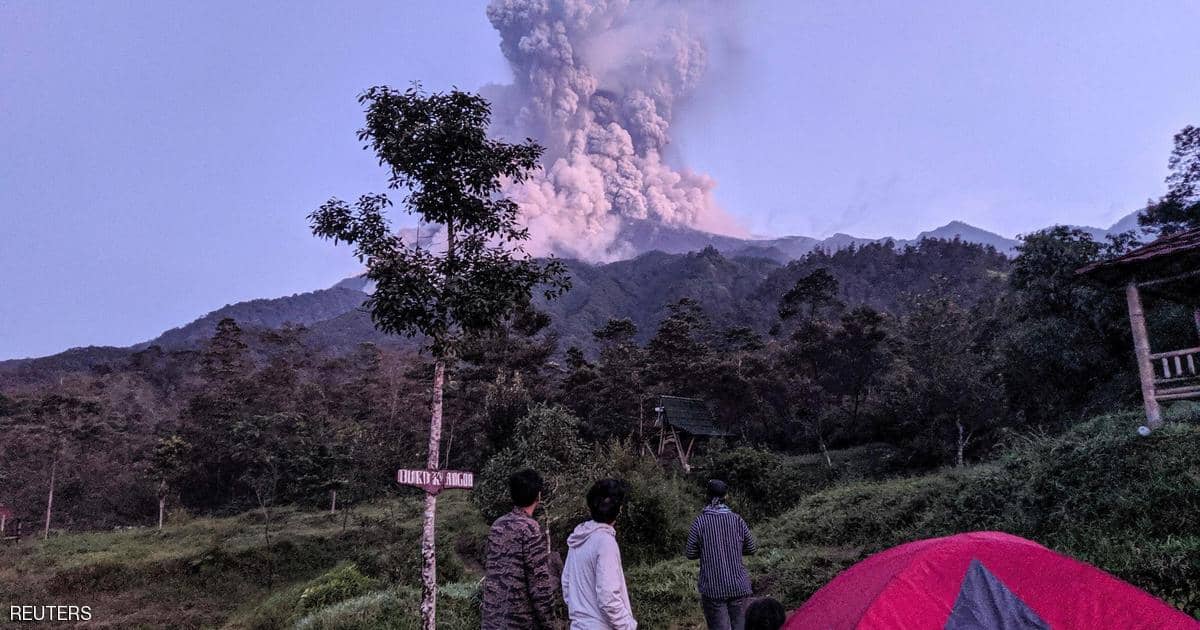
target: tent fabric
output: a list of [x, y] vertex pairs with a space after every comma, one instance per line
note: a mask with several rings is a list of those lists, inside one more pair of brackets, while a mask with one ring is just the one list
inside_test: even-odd
[[999, 582], [1042, 621], [1053, 630], [1200, 630], [1200, 623], [1141, 590], [1094, 567], [1054, 552], [1034, 542], [1000, 532], [977, 532], [917, 541], [880, 552], [847, 569], [815, 594], [788, 618], [783, 630], [917, 630], [946, 628], [973, 561], [977, 561]]
[[977, 559], [972, 559], [948, 621], [944, 630], [1050, 630], [1049, 626], [1008, 588]]

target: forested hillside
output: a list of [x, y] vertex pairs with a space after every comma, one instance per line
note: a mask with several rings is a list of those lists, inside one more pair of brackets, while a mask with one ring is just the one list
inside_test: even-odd
[[[571, 411], [585, 440], [644, 440], [647, 401], [659, 394], [701, 397], [740, 442], [794, 454], [880, 443], [897, 448], [898, 469], [920, 469], [986, 458], [1006, 429], [1060, 430], [1082, 416], [1137, 400], [1120, 294], [1084, 284], [1072, 270], [1104, 253], [1089, 235], [1063, 228], [1030, 236], [1013, 262], [989, 248], [955, 241], [926, 241], [916, 248], [881, 244], [811, 255], [783, 266], [762, 258], [727, 258], [713, 249], [684, 255], [652, 254], [606, 266], [571, 265], [574, 288], [562, 300], [525, 309], [499, 332], [465, 347], [449, 381], [445, 462], [470, 469], [507, 447], [513, 424], [535, 403], [561, 404]], [[271, 328], [273, 305], [265, 302], [246, 323], [225, 317], [202, 345], [174, 350], [155, 345], [123, 354], [114, 352], [90, 367], [32, 362], [3, 375], [0, 417], [9, 446], [0, 455], [0, 469], [7, 480], [0, 499], [29, 524], [43, 513], [51, 472], [56, 472], [53, 528], [72, 529], [153, 521], [158, 497], [193, 512], [226, 512], [279, 503], [321, 504], [336, 488], [343, 503], [387, 493], [394, 468], [421, 461], [429, 364], [414, 346], [375, 333], [366, 314], [356, 309], [311, 325]], [[1155, 334], [1165, 342], [1195, 334], [1159, 308]], [[357, 301], [345, 287], [331, 290], [343, 306]], [[333, 302], [309, 295], [303, 301]]]

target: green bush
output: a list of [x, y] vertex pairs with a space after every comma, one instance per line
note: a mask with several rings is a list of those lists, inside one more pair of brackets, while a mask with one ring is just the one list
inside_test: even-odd
[[377, 587], [376, 581], [362, 574], [354, 563], [340, 565], [316, 579], [301, 592], [299, 599], [299, 603], [301, 610], [309, 611], [367, 593]]
[[702, 486], [707, 479], [715, 478], [725, 480], [730, 486], [729, 503], [751, 522], [774, 516], [795, 505], [800, 498], [829, 485], [832, 481], [833, 471], [823, 463], [815, 465], [793, 465], [792, 459], [782, 454], [745, 446], [725, 450], [715, 443], [703, 457], [699, 458], [695, 468], [698, 485]]
[[1141, 419], [1139, 414], [1118, 414], [1097, 418], [1059, 436], [1036, 435], [1012, 440], [1007, 453], [991, 464], [906, 479], [838, 485], [802, 499], [797, 506], [763, 527], [765, 545], [783, 548], [817, 544], [859, 547], [871, 552], [912, 540], [977, 530], [1001, 530], [1038, 541], [1054, 549], [1090, 562], [1195, 614], [1200, 613], [1200, 554], [1195, 553], [1200, 533], [1195, 517], [1200, 511], [1200, 427], [1177, 420], [1146, 438], [1133, 431]]
[[[355, 630], [369, 627], [373, 630], [416, 630], [421, 627], [419, 613], [420, 590], [415, 588], [395, 588], [373, 592], [317, 610], [300, 619], [293, 627], [297, 630]], [[439, 590], [437, 626], [449, 630], [474, 630], [479, 628], [480, 620], [476, 593], [478, 584], [471, 582], [444, 584]]]
[[506, 481], [513, 472], [526, 468], [536, 469], [546, 480], [541, 516], [550, 529], [555, 540], [564, 541], [582, 508], [587, 489], [601, 475], [596, 466], [596, 451], [579, 438], [579, 420], [562, 407], [538, 405], [516, 423], [510, 446], [500, 451], [488, 461], [478, 479], [472, 498], [489, 523], [512, 509]]
[[[616, 525], [621, 546], [623, 560], [627, 565], [677, 557], [682, 554], [691, 523], [702, 505], [702, 497], [690, 481], [666, 470], [653, 458], [642, 456], [621, 443], [611, 443], [603, 450], [604, 476], [624, 480], [630, 488], [626, 506]], [[581, 496], [578, 520], [587, 519], [587, 513]]]
[[778, 515], [795, 506], [800, 499], [830, 486], [836, 481], [844, 481], [885, 478], [898, 468], [898, 449], [884, 444], [870, 444], [848, 449], [829, 451], [827, 455], [819, 453], [799, 456], [791, 456], [767, 450], [745, 446], [727, 449], [719, 442], [714, 442], [696, 462], [695, 477], [699, 485], [712, 478], [724, 479], [730, 486], [729, 503], [751, 523]]

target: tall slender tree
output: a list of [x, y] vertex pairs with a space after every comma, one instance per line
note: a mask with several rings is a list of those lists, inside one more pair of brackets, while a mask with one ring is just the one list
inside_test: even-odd
[[[536, 261], [521, 248], [530, 233], [519, 221], [519, 205], [501, 194], [504, 183], [525, 181], [536, 168], [543, 149], [530, 139], [516, 145], [488, 138], [491, 105], [480, 96], [456, 90], [427, 94], [416, 84], [403, 92], [382, 85], [368, 89], [358, 99], [366, 108], [366, 124], [357, 136], [389, 172], [388, 188], [404, 191], [403, 208], [434, 230], [433, 238], [409, 237], [393, 232], [384, 212], [392, 203], [384, 194], [364, 194], [354, 205], [333, 198], [308, 217], [315, 236], [351, 244], [375, 288], [366, 303], [376, 327], [383, 332], [408, 336], [423, 336], [434, 360], [428, 469], [439, 469], [443, 389], [447, 365], [454, 358], [456, 346], [464, 339], [493, 329], [540, 286], [548, 300], [570, 287], [563, 264], [555, 260]], [[422, 619], [425, 630], [435, 629], [437, 586], [434, 541], [436, 495], [427, 494], [422, 543], [423, 569]]]

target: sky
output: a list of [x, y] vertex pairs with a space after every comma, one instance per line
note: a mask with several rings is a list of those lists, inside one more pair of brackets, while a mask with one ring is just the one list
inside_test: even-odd
[[[421, 81], [429, 89], [471, 89], [512, 80], [482, 2], [418, 0], [375, 2], [52, 2], [0, 0], [0, 359], [47, 355], [75, 346], [136, 344], [230, 302], [322, 289], [359, 270], [349, 251], [313, 238], [305, 216], [331, 196], [350, 198], [384, 189], [384, 173], [354, 137], [363, 117], [355, 96], [367, 86]], [[1057, 223], [1107, 225], [1161, 193], [1173, 134], [1187, 124], [1200, 124], [1199, 3], [1181, 0], [1127, 3], [1074, 0], [993, 3], [934, 0], [917, 3], [747, 0], [739, 5], [737, 39], [676, 118], [670, 159], [716, 179], [716, 200], [746, 232], [767, 236], [788, 234], [908, 237], [956, 219], [1009, 236]]]

